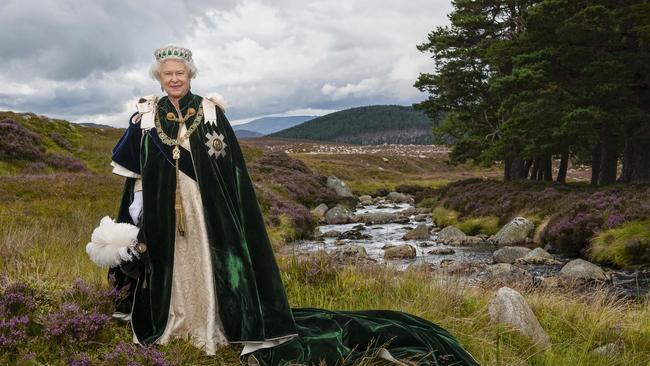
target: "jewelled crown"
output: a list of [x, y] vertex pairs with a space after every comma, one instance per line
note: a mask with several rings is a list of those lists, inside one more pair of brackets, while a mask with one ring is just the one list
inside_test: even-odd
[[170, 58], [183, 59], [189, 62], [193, 61], [192, 60], [192, 53], [189, 49], [178, 46], [170, 45], [164, 47], [156, 49], [154, 52], [157, 61], [161, 61], [165, 59]]

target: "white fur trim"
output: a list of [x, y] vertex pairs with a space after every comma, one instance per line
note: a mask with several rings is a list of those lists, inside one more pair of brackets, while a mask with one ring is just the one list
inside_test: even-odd
[[212, 93], [208, 95], [207, 94], [206, 98], [216, 104], [221, 110], [225, 112], [225, 111], [228, 107], [228, 103], [224, 97], [220, 94], [216, 93]]
[[98, 227], [94, 229], [91, 238], [91, 242], [87, 244], [86, 251], [93, 262], [100, 266], [118, 266], [122, 260], [131, 260], [132, 256], [127, 249], [136, 245], [139, 228], [133, 225], [126, 223], [116, 223], [110, 217], [106, 216], [102, 218]]

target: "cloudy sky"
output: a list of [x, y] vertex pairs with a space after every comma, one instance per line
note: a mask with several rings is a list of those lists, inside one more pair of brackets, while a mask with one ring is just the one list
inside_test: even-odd
[[192, 49], [199, 73], [192, 83], [193, 92], [204, 95], [217, 92], [229, 102], [228, 116], [235, 124], [266, 115], [322, 114], [351, 107], [374, 104], [410, 104], [426, 97], [412, 86], [419, 73], [433, 69], [432, 61], [415, 48], [435, 26], [447, 24], [446, 14], [451, 10], [450, 0], [328, 0], [318, 1], [296, 0], [178, 0], [174, 1], [90, 0], [0, 0], [0, 51], [0, 110], [31, 112], [78, 122], [94, 122], [124, 127], [138, 96], [161, 93], [159, 85], [147, 76], [155, 48], [171, 43], [179, 44]]

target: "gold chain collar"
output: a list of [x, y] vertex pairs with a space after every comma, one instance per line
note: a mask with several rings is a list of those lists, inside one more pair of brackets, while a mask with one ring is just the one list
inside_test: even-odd
[[[167, 135], [162, 129], [159, 117], [159, 110], [156, 104], [155, 122], [155, 126], [159, 136], [162, 142], [169, 146], [176, 146], [181, 145], [184, 141], [188, 139], [191, 134], [197, 129], [203, 118], [204, 112], [202, 102], [199, 109], [193, 122], [187, 130], [185, 134], [179, 138], [172, 138]], [[180, 131], [180, 125], [184, 124], [186, 117], [182, 117], [179, 113], [179, 121], [177, 122], [179, 125], [179, 133]]]

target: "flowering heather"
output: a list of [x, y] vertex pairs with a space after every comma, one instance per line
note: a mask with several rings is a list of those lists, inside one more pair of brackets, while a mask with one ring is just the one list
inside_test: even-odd
[[20, 160], [35, 161], [41, 159], [45, 150], [42, 144], [40, 136], [21, 125], [10, 119], [0, 120], [0, 134], [3, 138], [0, 141], [0, 160]]
[[310, 169], [301, 161], [291, 157], [283, 152], [266, 152], [261, 158], [251, 164], [252, 175], [257, 180], [276, 184], [282, 187], [288, 194], [288, 198], [308, 207], [314, 207], [321, 203], [337, 203], [337, 196], [335, 192], [326, 186], [326, 178], [314, 175]]
[[76, 353], [69, 357], [68, 360], [68, 366], [93, 366], [94, 364], [91, 358], [87, 353], [82, 352], [80, 353]]
[[133, 366], [137, 365], [144, 366], [170, 366], [175, 365], [175, 363], [168, 361], [162, 352], [158, 351], [153, 347], [144, 347], [131, 343], [119, 342], [113, 350], [104, 356], [104, 361], [113, 365], [124, 365]]
[[45, 160], [47, 164], [55, 168], [64, 170], [72, 172], [82, 172], [87, 170], [85, 164], [80, 160], [72, 156], [59, 154], [49, 154], [45, 156]]
[[67, 150], [72, 150], [72, 146], [70, 142], [58, 133], [56, 132], [49, 132], [48, 135], [52, 141], [56, 143], [61, 147]]
[[110, 317], [109, 315], [82, 310], [78, 304], [66, 302], [61, 304], [57, 312], [51, 313], [47, 315], [43, 322], [44, 328], [44, 335], [48, 338], [56, 338], [62, 342], [66, 342], [86, 344], [97, 338], [99, 333], [106, 328]]
[[431, 199], [446, 208], [456, 211], [460, 214], [459, 219], [497, 215], [501, 225], [523, 212], [541, 217], [551, 217], [550, 221], [541, 235], [542, 242], [547, 243], [569, 254], [575, 255], [582, 252], [589, 244], [590, 239], [600, 230], [618, 227], [632, 220], [640, 220], [650, 217], [650, 188], [646, 186], [618, 186], [598, 189], [586, 186], [572, 187], [551, 182], [519, 181], [504, 182], [471, 179], [452, 183], [438, 189], [428, 189], [415, 194], [416, 203], [426, 199]]
[[30, 321], [30, 317], [26, 314], [21, 316], [16, 316], [4, 319], [0, 319], [0, 348], [10, 348], [18, 346], [27, 340], [28, 334], [28, 328]]
[[7, 286], [2, 293], [0, 297], [0, 316], [13, 316], [30, 314], [35, 308], [35, 303], [34, 298], [35, 294], [33, 289], [22, 283], [14, 283]]

